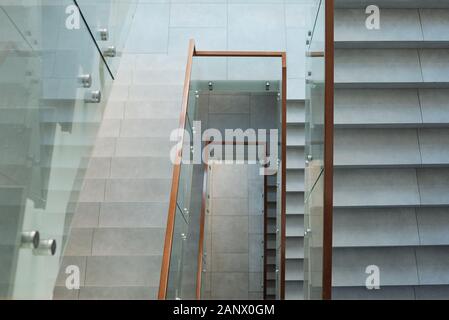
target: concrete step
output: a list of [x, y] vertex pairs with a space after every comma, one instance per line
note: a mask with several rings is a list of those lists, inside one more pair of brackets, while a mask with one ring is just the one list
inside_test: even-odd
[[291, 100], [287, 101], [287, 123], [304, 123], [305, 121], [305, 105], [304, 101], [300, 101]]
[[143, 101], [176, 101], [181, 102], [182, 98], [183, 90], [183, 85], [165, 84], [155, 84], [137, 85], [119, 84], [115, 83], [112, 88], [109, 98], [109, 101], [116, 102]]
[[287, 147], [287, 152], [286, 168], [289, 169], [304, 169], [305, 167], [305, 162], [304, 147], [296, 147], [291, 146]]
[[419, 142], [418, 130], [414, 129], [336, 129], [335, 134], [335, 155], [334, 157], [336, 166], [393, 166], [422, 165]]
[[336, 129], [335, 134], [335, 166], [365, 167], [400, 166], [404, 167], [449, 166], [449, 129], [443, 128], [432, 129], [427, 128], [425, 129]]
[[288, 192], [286, 195], [286, 215], [290, 215], [291, 214], [293, 215], [304, 214], [304, 193], [302, 192]]
[[135, 85], [158, 84], [170, 84], [183, 85], [184, 81], [185, 73], [184, 67], [180, 69], [165, 70], [149, 69], [137, 69], [133, 71], [132, 76], [132, 84]]
[[155, 54], [147, 55], [149, 54], [124, 54], [121, 58], [119, 71], [124, 71], [131, 70], [129, 71], [140, 70], [164, 71], [177, 70], [185, 70], [187, 63], [187, 57], [183, 55], [177, 55]]
[[[136, 137], [142, 138], [143, 137], [148, 137], [165, 138], [169, 137], [173, 130], [179, 128], [179, 120], [176, 118], [172, 118], [168, 119], [126, 119], [120, 122], [120, 137], [127, 137], [131, 138]], [[106, 123], [103, 121], [103, 125]]]
[[[168, 179], [172, 177], [173, 166], [167, 154], [167, 157], [115, 157], [110, 160], [110, 178], [164, 178]], [[95, 157], [91, 160], [95, 161]]]
[[100, 202], [104, 201], [109, 202], [145, 202], [152, 201], [163, 202], [168, 201], [171, 184], [171, 179], [150, 179], [142, 178], [136, 179], [113, 178], [109, 179], [85, 179], [80, 196], [80, 202]]
[[333, 288], [332, 295], [333, 299], [340, 300], [416, 300], [446, 300], [449, 295], [449, 285], [421, 285], [419, 286], [384, 286], [379, 290], [371, 290], [361, 287], [341, 287]]
[[447, 87], [449, 80], [449, 49], [335, 49], [335, 82], [337, 88], [416, 88], [439, 87]]
[[176, 101], [153, 101], [149, 102], [145, 101], [134, 101], [125, 103], [124, 108], [124, 119], [179, 119], [181, 111], [181, 104]]
[[[449, 3], [445, 0], [378, 0], [375, 4], [381, 8], [394, 8], [392, 9], [401, 8], [438, 8], [449, 8]], [[335, 0], [335, 8], [365, 8], [373, 3], [368, 0]]]
[[449, 39], [447, 32], [449, 25], [449, 9], [387, 9], [382, 6], [381, 15], [381, 28], [374, 31], [364, 27], [367, 16], [365, 12], [365, 8], [361, 9], [335, 9], [335, 37], [337, 48], [345, 47], [350, 49], [349, 44], [353, 44], [361, 49], [365, 44], [372, 48], [401, 48], [425, 47], [429, 48], [436, 47], [447, 47]]
[[334, 173], [334, 206], [338, 207], [343, 206], [361, 206], [365, 207], [376, 206], [415, 206], [421, 204], [416, 171], [415, 169], [337, 169]]
[[335, 248], [333, 252], [333, 278], [332, 283], [334, 287], [345, 286], [364, 287], [367, 276], [366, 271], [367, 266], [372, 265], [378, 266], [381, 271], [380, 286], [407, 285], [419, 285], [418, 273], [415, 255], [415, 249], [411, 247], [400, 248], [390, 247], [383, 248]]
[[335, 180], [334, 205], [337, 207], [353, 207], [406, 206], [444, 206], [449, 204], [449, 168], [426, 168], [418, 169], [396, 168], [394, 169], [337, 169], [334, 176]]
[[380, 286], [429, 285], [445, 285], [449, 284], [449, 278], [448, 274], [449, 264], [449, 246], [443, 246], [439, 247], [401, 247], [397, 248], [391, 247], [363, 248], [338, 248], [334, 249], [333, 286], [342, 286], [365, 287], [366, 275], [365, 271], [367, 266], [373, 264], [377, 265], [381, 271]]
[[289, 123], [291, 124], [287, 124], [287, 140], [286, 142], [287, 146], [304, 146], [305, 142], [304, 124], [293, 124]]
[[[447, 236], [449, 228], [449, 207], [433, 208], [400, 208], [388, 207], [386, 208], [378, 208], [336, 209], [334, 212], [334, 247], [378, 247], [401, 246], [440, 246], [449, 245], [449, 237]], [[368, 224], [371, 228], [365, 228]]]
[[445, 89], [337, 89], [335, 92], [335, 127], [359, 127], [363, 128], [372, 127], [441, 127], [448, 126], [449, 122], [449, 90]]
[[285, 280], [288, 281], [303, 281], [304, 279], [304, 275], [303, 260], [301, 259], [296, 259], [286, 258], [285, 265]]
[[303, 281], [285, 281], [285, 299], [288, 300], [303, 300], [304, 298], [304, 294]]
[[286, 236], [289, 237], [300, 237], [304, 235], [304, 217], [305, 216], [301, 215], [288, 214], [286, 217]]
[[157, 300], [158, 286], [151, 287], [145, 286], [120, 286], [116, 287], [104, 286], [80, 286], [80, 290], [68, 290], [65, 285], [55, 286], [53, 294], [53, 300], [78, 300], [76, 299], [84, 300], [149, 300], [147, 299]]
[[[304, 259], [304, 241], [303, 237], [297, 237], [287, 236], [286, 239], [286, 259], [294, 259], [298, 260], [300, 259]], [[300, 279], [298, 280], [302, 280], [304, 279]]]
[[287, 169], [286, 172], [286, 191], [289, 192], [303, 192], [304, 190], [304, 170], [298, 169]]

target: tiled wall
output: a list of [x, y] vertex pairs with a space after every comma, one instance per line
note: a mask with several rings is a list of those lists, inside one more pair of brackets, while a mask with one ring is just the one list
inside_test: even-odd
[[[288, 87], [288, 98], [293, 99], [304, 99], [305, 81], [305, 43], [308, 30], [313, 23], [313, 7], [316, 1], [312, 0], [140, 0], [133, 26], [125, 53], [130, 54], [156, 54], [185, 55], [189, 38], [194, 38], [199, 50], [278, 50], [287, 51]], [[224, 68], [218, 65], [215, 73], [221, 75], [227, 73], [231, 79], [233, 70], [228, 66]]]
[[207, 256], [203, 292], [203, 298], [218, 299], [262, 299], [263, 286], [263, 176], [259, 175], [259, 165], [237, 164], [221, 164], [217, 163], [212, 165], [209, 175], [210, 192], [209, 211], [206, 229], [206, 248]]

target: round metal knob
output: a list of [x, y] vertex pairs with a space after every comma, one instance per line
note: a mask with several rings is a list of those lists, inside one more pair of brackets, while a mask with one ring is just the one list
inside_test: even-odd
[[56, 240], [54, 239], [44, 239], [40, 240], [37, 248], [33, 249], [33, 255], [49, 256], [53, 256], [56, 252], [57, 245], [56, 244]]
[[84, 88], [90, 88], [92, 84], [92, 78], [90, 74], [86, 74], [84, 75], [80, 75], [79, 77], [79, 81]]
[[99, 29], [98, 31], [101, 41], [107, 41], [109, 38], [109, 33], [108, 29], [104, 28]]
[[101, 98], [102, 96], [101, 91], [95, 90], [97, 91], [91, 91], [86, 93], [85, 98], [85, 103], [99, 103], [101, 102]]
[[107, 48], [103, 51], [104, 56], [109, 57], [116, 57], [117, 53], [116, 48], [113, 46], [111, 46]]
[[26, 248], [33, 249], [37, 248], [39, 244], [40, 236], [38, 231], [25, 231], [27, 232], [22, 232], [21, 237], [21, 248]]

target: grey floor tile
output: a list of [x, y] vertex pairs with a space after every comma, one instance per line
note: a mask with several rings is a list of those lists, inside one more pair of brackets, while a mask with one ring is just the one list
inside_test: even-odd
[[[138, 5], [132, 26], [126, 46], [125, 52], [130, 53], [156, 53], [167, 52], [168, 40], [169, 16], [169, 4], [148, 4], [142, 3]], [[142, 30], [146, 30], [146, 32], [142, 32]]]
[[420, 14], [424, 39], [424, 40], [429, 41], [448, 41], [449, 37], [446, 31], [449, 26], [449, 10], [445, 9], [420, 9]]
[[65, 287], [65, 286], [55, 286], [55, 287], [53, 291], [53, 300], [78, 300], [80, 290], [75, 290], [77, 289], [70, 290]]
[[449, 297], [449, 286], [445, 285], [437, 285], [433, 286], [419, 286], [415, 287], [415, 292], [417, 301], [418, 300], [447, 300]]
[[445, 164], [449, 163], [449, 148], [446, 147], [449, 145], [449, 129], [444, 128], [434, 129], [421, 129], [418, 131], [419, 135], [419, 139], [422, 157], [423, 159], [423, 164]]
[[424, 123], [449, 123], [449, 110], [448, 105], [449, 90], [445, 89], [420, 89], [419, 92], [419, 96], [421, 100], [422, 107], [423, 119]]
[[426, 285], [433, 284], [448, 284], [449, 282], [448, 270], [449, 266], [449, 247], [420, 247], [416, 249], [416, 257], [418, 264], [418, 270], [419, 274], [420, 284]]
[[82, 202], [77, 204], [77, 206], [72, 222], [72, 228], [93, 228], [98, 226], [98, 222], [100, 210], [100, 205], [101, 204], [97, 203]]
[[158, 287], [154, 286], [152, 287], [134, 286], [128, 287], [124, 286], [118, 287], [100, 287], [96, 286], [94, 287], [82, 287], [80, 291], [79, 298], [81, 300], [156, 300], [157, 298]]
[[449, 71], [449, 57], [448, 59], [449, 50], [445, 49], [422, 49], [419, 51], [422, 70], [423, 77], [424, 81], [429, 82], [449, 82], [449, 77], [448, 75]]
[[160, 179], [171, 178], [173, 165], [167, 156], [166, 158], [158, 157], [117, 157], [112, 159], [111, 170], [110, 174], [111, 178], [162, 178]]
[[113, 227], [134, 228], [157, 227], [164, 228], [166, 225], [166, 218], [168, 210], [168, 203], [164, 202], [146, 202], [140, 203], [126, 202], [122, 203], [108, 202], [101, 203], [99, 222], [99, 227]]
[[139, 255], [155, 255], [160, 253], [163, 249], [165, 233], [165, 228], [99, 228], [94, 231], [92, 250], [92, 255], [102, 256], [115, 255], [120, 256], [124, 256], [128, 255], [132, 256]]
[[249, 260], [248, 253], [212, 253], [212, 265], [211, 272], [248, 272], [249, 268], [248, 264]]
[[401, 286], [385, 286], [377, 290], [369, 290], [364, 287], [333, 287], [332, 292], [333, 299], [338, 300], [402, 300], [411, 300], [415, 299], [415, 293], [413, 287]]
[[221, 114], [230, 113], [241, 113], [245, 114], [250, 112], [250, 94], [243, 94], [238, 93], [234, 94], [214, 94], [210, 95], [209, 100], [209, 113], [217, 113]]
[[243, 253], [248, 252], [248, 216], [212, 216], [212, 225], [213, 239], [212, 248], [213, 252], [228, 253]]
[[[277, 4], [234, 4], [230, 3], [228, 7], [228, 42], [229, 50], [285, 50], [285, 18], [284, 6]], [[251, 16], [246, 13], [251, 11]]]
[[422, 245], [445, 245], [449, 244], [449, 209], [445, 208], [416, 208], [417, 215], [420, 239]]
[[85, 179], [84, 182], [80, 195], [80, 197], [79, 201], [82, 202], [99, 202], [104, 200], [105, 189], [106, 181], [103, 179]]
[[111, 179], [107, 181], [105, 197], [105, 200], [111, 202], [137, 202], [160, 201], [164, 201], [168, 200], [170, 187], [171, 183], [171, 179]]
[[449, 204], [449, 169], [443, 168], [424, 168], [418, 170], [417, 174], [421, 199], [422, 204], [432, 205]]
[[248, 299], [249, 279], [249, 273], [212, 273], [212, 286], [211, 295], [212, 299], [224, 299], [229, 300], [244, 299]]
[[109, 287], [132, 286], [159, 286], [159, 275], [161, 264], [161, 256], [105, 256], [103, 257], [88, 257], [87, 264], [85, 286], [105, 286]]
[[93, 229], [87, 228], [72, 228], [69, 235], [66, 248], [64, 252], [65, 256], [88, 256], [92, 254], [92, 249]]
[[201, 4], [196, 3], [194, 4], [181, 4], [173, 3], [170, 8], [170, 27], [227, 27], [227, 9], [225, 4], [209, 4], [205, 3]]

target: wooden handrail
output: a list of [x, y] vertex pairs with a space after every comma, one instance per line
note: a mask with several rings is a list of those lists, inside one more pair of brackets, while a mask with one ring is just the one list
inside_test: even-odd
[[[199, 237], [197, 269], [196, 294], [196, 299], [201, 300], [202, 277], [203, 267], [204, 245], [205, 227], [206, 214], [207, 198], [207, 184], [209, 171], [208, 170], [208, 165], [207, 160], [204, 165], [203, 186], [201, 210], [200, 219], [200, 230]], [[206, 149], [210, 142], [206, 142]]]
[[267, 287], [268, 279], [267, 258], [267, 251], [268, 245], [267, 247], [268, 235], [267, 237], [268, 229], [268, 224], [267, 226], [268, 220], [268, 190], [267, 185], [268, 181], [267, 176], [266, 174], [264, 177], [264, 185], [263, 189], [264, 195], [264, 210], [263, 208], [264, 221], [263, 225], [264, 231], [264, 247], [263, 268], [263, 297], [265, 301], [267, 298]]
[[334, 136], [334, 0], [326, 0], [325, 17], [325, 85], [324, 108], [324, 176], [323, 215], [323, 253], [322, 298], [328, 300], [332, 299], [332, 248], [333, 244], [332, 240], [333, 234], [333, 170]]
[[[286, 53], [281, 51], [196, 51], [195, 44], [193, 38], [189, 43], [187, 63], [183, 92], [182, 107], [180, 118], [179, 128], [184, 132], [184, 130], [189, 98], [190, 81], [194, 56], [203, 57], [278, 57], [282, 59], [282, 136], [281, 159], [282, 192], [281, 197], [282, 201], [281, 210], [281, 254], [280, 277], [281, 281], [280, 286], [280, 296], [283, 300], [285, 296], [285, 252], [286, 198], [286, 118], [287, 73]], [[174, 165], [166, 232], [162, 261], [160, 282], [159, 286], [158, 299], [166, 299], [169, 276], [169, 271], [175, 221], [177, 196], [179, 184], [182, 155], [182, 147], [178, 152], [176, 162]], [[197, 298], [200, 293], [201, 287], [201, 275], [197, 272], [197, 282], [197, 286], [196, 290]], [[180, 146], [183, 146], [184, 135], [182, 133]], [[201, 257], [198, 257], [198, 263], [202, 263], [202, 250]], [[203, 229], [203, 238], [204, 236], [204, 227]]]
[[287, 120], [287, 67], [286, 54], [285, 51], [282, 55], [282, 130], [281, 169], [281, 231], [280, 266], [280, 299], [283, 300], [285, 299], [285, 270], [286, 234], [286, 148], [287, 130], [286, 126]]
[[183, 90], [182, 107], [179, 123], [179, 129], [181, 129], [181, 147], [178, 151], [177, 157], [174, 166], [172, 178], [172, 183], [170, 196], [166, 230], [164, 248], [162, 262], [159, 288], [158, 295], [158, 299], [166, 299], [169, 275], [169, 270], [173, 239], [177, 201], [178, 190], [180, 177], [182, 154], [182, 147], [184, 144], [184, 133], [189, 97], [190, 80], [191, 76], [194, 52], [195, 52], [195, 45], [194, 40], [190, 40], [189, 44], [186, 70]]

